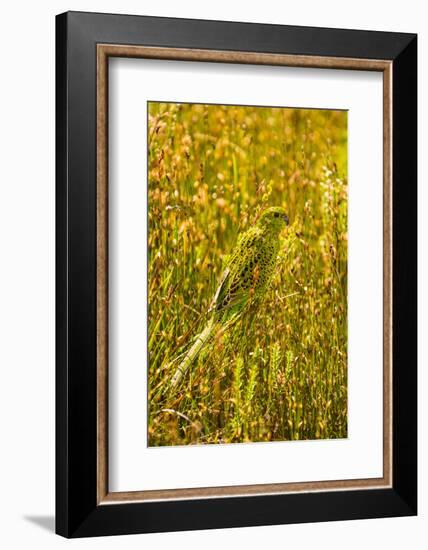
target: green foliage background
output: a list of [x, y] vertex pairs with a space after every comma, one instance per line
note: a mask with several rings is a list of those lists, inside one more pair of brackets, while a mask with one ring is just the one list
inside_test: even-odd
[[[148, 265], [149, 327], [149, 445], [168, 445], [309, 439], [343, 438], [347, 436], [347, 112], [338, 111], [163, 103], [150, 103], [148, 139], [149, 260]], [[214, 339], [191, 367], [180, 387], [170, 393], [168, 383], [177, 365], [177, 357], [186, 350], [206, 322], [206, 312], [217, 287], [226, 258], [235, 244], [238, 234], [254, 223], [263, 207], [282, 205], [290, 216], [290, 227], [283, 233], [277, 271], [262, 308], [253, 315], [248, 314], [227, 333]]]

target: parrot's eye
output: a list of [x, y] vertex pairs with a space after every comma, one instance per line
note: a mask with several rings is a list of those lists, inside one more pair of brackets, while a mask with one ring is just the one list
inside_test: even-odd
[[274, 215], [277, 219], [279, 217], [279, 213], [277, 212], [275, 212]]

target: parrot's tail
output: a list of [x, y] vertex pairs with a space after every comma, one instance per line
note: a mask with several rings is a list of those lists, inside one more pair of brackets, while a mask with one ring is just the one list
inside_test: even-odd
[[203, 348], [218, 325], [218, 323], [211, 319], [202, 332], [197, 335], [192, 345], [177, 368], [171, 380], [171, 387], [173, 388], [177, 387], [180, 382], [192, 363], [194, 362]]

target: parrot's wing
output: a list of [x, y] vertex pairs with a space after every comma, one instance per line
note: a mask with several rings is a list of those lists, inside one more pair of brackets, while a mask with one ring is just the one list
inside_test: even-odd
[[214, 298], [212, 307], [219, 311], [228, 309], [231, 313], [240, 312], [247, 301], [251, 287], [253, 287], [255, 282], [255, 277], [259, 268], [258, 265], [261, 259], [260, 252], [262, 236], [253, 230], [249, 230], [240, 237], [236, 246], [230, 257], [228, 267], [224, 273]]
[[220, 282], [213, 298], [209, 307], [208, 312], [210, 312], [215, 309], [217, 304], [219, 303], [219, 299], [220, 295], [225, 293], [225, 289], [227, 286], [227, 281], [230, 275], [230, 269], [226, 268], [223, 273]]
[[[231, 272], [230, 268], [226, 267], [223, 272], [218, 286], [213, 298], [211, 302], [209, 307], [208, 312], [209, 313], [215, 309], [219, 310], [224, 299], [229, 289], [230, 285]], [[242, 242], [243, 236], [242, 234], [238, 236], [238, 240], [234, 252], [235, 254], [239, 249]], [[228, 266], [229, 262], [233, 255], [233, 254], [226, 257], [225, 262], [227, 266]]]

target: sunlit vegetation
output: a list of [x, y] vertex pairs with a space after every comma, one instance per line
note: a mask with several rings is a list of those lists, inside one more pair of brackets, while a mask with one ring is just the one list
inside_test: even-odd
[[[148, 151], [149, 256], [148, 269], [149, 324], [149, 446], [336, 438], [347, 438], [347, 112], [337, 111], [160, 103], [149, 103]], [[207, 321], [207, 311], [218, 284], [225, 262], [239, 234], [253, 224], [266, 206], [283, 206], [289, 215], [290, 225], [282, 234], [277, 269], [262, 306], [256, 313], [248, 313], [227, 331], [214, 337], [190, 368], [180, 385], [172, 391], [169, 384], [178, 360]]]

